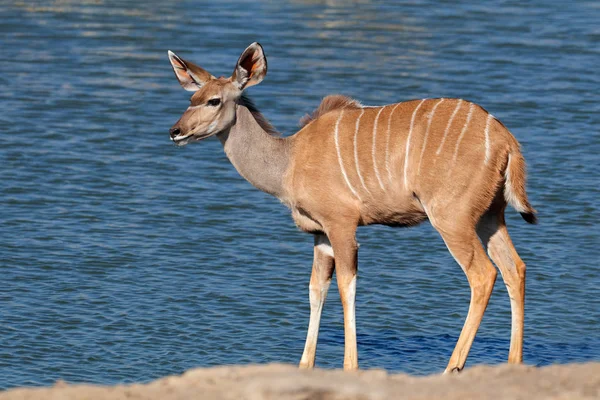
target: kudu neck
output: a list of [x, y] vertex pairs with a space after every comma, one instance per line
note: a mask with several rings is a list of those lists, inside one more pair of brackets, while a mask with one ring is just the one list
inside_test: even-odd
[[239, 104], [236, 111], [236, 120], [229, 130], [223, 132], [218, 135], [227, 156], [238, 172], [255, 187], [280, 199], [285, 196], [283, 182], [283, 178], [288, 166], [290, 154], [290, 144], [288, 139], [274, 136], [263, 129], [247, 107]]

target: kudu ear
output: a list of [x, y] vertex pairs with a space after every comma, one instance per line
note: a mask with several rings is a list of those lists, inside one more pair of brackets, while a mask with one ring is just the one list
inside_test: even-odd
[[205, 83], [214, 78], [210, 73], [198, 66], [179, 57], [174, 53], [169, 50], [168, 53], [169, 59], [178, 80], [181, 85], [185, 90], [192, 91], [196, 91], [204, 85]]
[[266, 75], [267, 71], [267, 61], [262, 47], [258, 42], [254, 42], [244, 50], [238, 60], [232, 76], [232, 81], [237, 84], [240, 90], [260, 83]]

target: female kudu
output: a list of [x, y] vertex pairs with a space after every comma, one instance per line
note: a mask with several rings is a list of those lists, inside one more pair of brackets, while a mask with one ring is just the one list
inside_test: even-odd
[[460, 371], [463, 367], [488, 302], [497, 274], [490, 257], [501, 271], [511, 300], [512, 324], [509, 362], [520, 363], [522, 358], [525, 281], [525, 266], [513, 246], [505, 225], [504, 210], [509, 203], [530, 223], [536, 222], [535, 211], [528, 202], [525, 190], [525, 163], [517, 141], [501, 123], [479, 106], [464, 100], [443, 98], [416, 100], [377, 107], [365, 107], [356, 101], [343, 96], [327, 96], [312, 115], [304, 118], [302, 129], [293, 136], [282, 138], [242, 92], [246, 88], [261, 82], [267, 73], [267, 62], [261, 46], [254, 42], [241, 55], [230, 78], [216, 78], [201, 68], [169, 52], [169, 58], [177, 78], [185, 90], [193, 91], [191, 104], [170, 131], [171, 139], [179, 146], [215, 135], [219, 138], [229, 159], [242, 176], [259, 189], [276, 196], [291, 209], [293, 218], [300, 229], [314, 235], [314, 259], [309, 289], [311, 311], [306, 344], [299, 366], [313, 368], [321, 313], [335, 267], [344, 313], [345, 341], [344, 369], [358, 369], [355, 323], [355, 299], [357, 264], [356, 228], [361, 225], [380, 224], [395, 226], [411, 226], [428, 219], [441, 235], [450, 252], [466, 274], [471, 290], [471, 297], [468, 315], [446, 371]]

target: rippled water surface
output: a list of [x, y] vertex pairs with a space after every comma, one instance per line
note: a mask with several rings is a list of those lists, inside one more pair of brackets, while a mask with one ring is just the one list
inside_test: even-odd
[[[600, 124], [600, 9], [597, 2], [500, 1], [494, 6], [431, 2], [298, 1], [284, 2], [172, 2], [148, 0], [123, 7], [120, 2], [96, 1], [14, 2], [0, 7], [0, 214], [0, 387], [50, 384], [59, 378], [72, 382], [110, 383], [144, 381], [196, 367], [238, 363], [299, 362], [308, 322], [308, 283], [312, 258], [312, 238], [296, 229], [286, 208], [242, 179], [228, 161], [216, 139], [178, 149], [168, 141], [168, 129], [188, 105], [188, 94], [180, 89], [167, 62], [167, 48], [199, 63], [214, 75], [229, 75], [241, 51], [255, 39], [263, 44], [269, 61], [269, 73], [263, 84], [248, 90], [260, 108], [285, 135], [296, 131], [298, 119], [329, 93], [345, 93], [369, 105], [425, 97], [460, 97], [478, 102], [505, 123], [520, 141], [530, 170], [529, 196], [540, 215], [540, 226], [527, 226], [511, 208], [507, 218], [515, 245], [528, 266], [524, 360], [531, 365], [600, 360], [599, 182]], [[468, 311], [469, 289], [465, 276], [429, 223], [411, 229], [361, 228], [357, 304], [358, 345], [361, 366], [423, 374], [443, 371]], [[508, 353], [511, 307], [500, 278], [469, 358], [468, 365], [505, 362]], [[317, 362], [322, 368], [342, 367], [343, 326], [339, 296], [333, 289], [324, 310]]]

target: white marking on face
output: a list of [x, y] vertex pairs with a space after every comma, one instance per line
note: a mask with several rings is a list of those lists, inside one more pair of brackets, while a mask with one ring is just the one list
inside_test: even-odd
[[490, 154], [490, 145], [489, 130], [490, 122], [493, 118], [492, 114], [488, 114], [488, 116], [486, 120], [486, 124], [484, 134], [485, 132], [485, 157], [484, 164], [487, 164], [489, 160]]
[[417, 106], [413, 112], [406, 144], [405, 160], [404, 167], [404, 185], [405, 189], [408, 188], [407, 172], [408, 170], [409, 153], [410, 143], [412, 133], [414, 126], [414, 122], [418, 111], [422, 105], [427, 99], [423, 99]]
[[375, 175], [382, 190], [384, 190], [384, 186], [380, 176], [379, 173], [378, 169], [375, 154], [376, 156], [376, 139], [378, 123], [379, 118], [384, 108], [385, 107], [382, 107], [377, 114], [376, 118], [374, 122], [373, 133], [372, 158]]
[[188, 135], [183, 137], [177, 136], [175, 138], [171, 138], [172, 141], [176, 143], [181, 143], [185, 141], [185, 140], [191, 138], [193, 136], [193, 132], [192, 134], [188, 134]]
[[460, 144], [464, 135], [468, 128], [470, 121], [472, 117], [473, 110], [475, 106], [472, 102], [469, 107], [469, 111], [468, 112], [466, 121], [464, 125], [457, 141], [453, 158], [453, 162], [456, 161], [459, 147]]
[[441, 142], [439, 147], [436, 152], [436, 155], [439, 155], [443, 146], [452, 123], [457, 113], [460, 108], [462, 103], [462, 99], [459, 99], [455, 108], [449, 120], [445, 130], [444, 135]]
[[355, 131], [353, 143], [354, 151], [355, 163], [357, 174], [362, 185], [366, 192], [370, 194], [370, 193], [360, 172], [360, 169], [358, 159], [358, 151], [357, 140], [359, 131], [359, 127], [360, 121], [364, 113], [364, 108], [362, 108], [360, 113], [356, 121], [355, 127]]
[[422, 161], [427, 142], [429, 132], [431, 124], [432, 121], [437, 107], [444, 101], [444, 98], [441, 98], [434, 106], [431, 112], [428, 117], [428, 122], [425, 134], [421, 152], [420, 154], [420, 158], [417, 170], [417, 175], [419, 175]]
[[209, 126], [207, 129], [207, 133], [212, 133], [216, 127], [217, 125], [217, 121], [213, 121]]
[[197, 109], [203, 107], [203, 105], [200, 105], [196, 106], [190, 106], [186, 109], [188, 110], [192, 110]]
[[387, 129], [386, 140], [386, 146], [385, 161], [386, 169], [388, 173], [389, 182], [391, 183], [392, 182], [392, 178], [390, 165], [389, 160], [389, 147], [390, 135], [392, 116], [397, 107], [402, 103], [397, 103], [391, 111], [389, 116], [388, 119]]
[[343, 116], [344, 110], [342, 109], [338, 118], [335, 125], [334, 134], [334, 139], [339, 163], [341, 172], [346, 183], [351, 192], [361, 201], [360, 197], [351, 184], [348, 178], [344, 167], [340, 149], [338, 137], [339, 127], [340, 122]]

